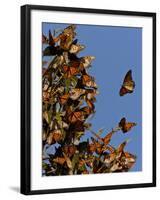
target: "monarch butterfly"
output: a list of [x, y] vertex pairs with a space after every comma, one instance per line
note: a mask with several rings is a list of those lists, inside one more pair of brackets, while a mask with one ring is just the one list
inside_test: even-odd
[[122, 153], [124, 149], [125, 145], [126, 147], [127, 141], [125, 141], [119, 145], [117, 149], [117, 153]]
[[61, 140], [62, 138], [62, 134], [61, 130], [57, 130], [50, 132], [48, 138], [47, 139], [47, 143], [50, 144], [48, 145], [53, 144]]
[[68, 101], [69, 96], [68, 92], [67, 94], [65, 94], [59, 97], [59, 102], [62, 106], [63, 105]]
[[73, 88], [75, 89], [70, 89], [72, 90], [68, 93], [70, 93], [70, 97], [72, 100], [76, 100], [77, 99], [83, 94], [85, 94], [85, 89], [77, 88]]
[[92, 101], [87, 99], [86, 102], [88, 106], [91, 110], [94, 110], [95, 107]]
[[89, 67], [91, 63], [95, 58], [94, 56], [86, 56], [81, 58], [81, 63], [82, 63], [84, 68], [85, 68]]
[[136, 126], [136, 123], [132, 122], [126, 122], [126, 118], [122, 118], [119, 123], [119, 127], [120, 127], [123, 133], [125, 133], [131, 130], [132, 128], [132, 127]]
[[68, 119], [70, 123], [74, 123], [78, 121], [84, 121], [84, 115], [83, 111], [73, 111], [75, 112], [71, 112], [68, 117]]
[[83, 121], [78, 121], [80, 120], [77, 121], [73, 124], [70, 125], [70, 130], [76, 132], [83, 132], [85, 130], [84, 123]]
[[73, 42], [70, 48], [69, 53], [77, 54], [78, 53], [86, 47], [83, 45], [77, 44], [73, 44]]
[[67, 78], [71, 78], [73, 76], [78, 74], [79, 72], [78, 68], [65, 65], [63, 66], [63, 70], [65, 74], [64, 76]]
[[82, 108], [79, 110], [83, 113], [84, 117], [86, 117], [92, 113], [93, 112], [91, 108], [88, 106], [86, 106]]
[[64, 33], [68, 33], [69, 34], [73, 32], [74, 32], [75, 28], [76, 30], [76, 25], [72, 24], [73, 25], [70, 25], [63, 30]]
[[59, 37], [60, 39], [60, 47], [64, 50], [69, 50], [71, 45], [72, 45], [73, 39], [73, 35], [71, 34], [62, 33]]
[[61, 165], [63, 165], [66, 161], [67, 160], [63, 157], [58, 157], [54, 159], [53, 160], [53, 161]]
[[136, 156], [134, 156], [134, 155], [127, 152], [124, 152], [125, 160], [125, 164], [129, 167], [127, 168], [131, 168], [133, 164], [134, 164], [136, 160]]
[[105, 145], [108, 145], [112, 137], [113, 133], [114, 132], [111, 132], [109, 133], [102, 139]]
[[90, 87], [97, 88], [97, 85], [94, 80], [93, 77], [89, 76], [88, 74], [84, 74], [83, 76], [82, 74], [82, 81], [83, 85], [88, 86], [86, 87]]
[[77, 149], [76, 146], [72, 145], [66, 145], [63, 147], [63, 151], [68, 157], [72, 157], [71, 156], [75, 154], [73, 153], [75, 153]]
[[133, 71], [129, 70], [126, 75], [124, 79], [123, 84], [119, 92], [120, 96], [123, 96], [128, 93], [133, 93], [135, 87], [135, 83], [132, 78], [132, 72]]
[[98, 93], [99, 92], [94, 89], [86, 89], [86, 96], [88, 100], [90, 100], [94, 101], [95, 99], [95, 97]]

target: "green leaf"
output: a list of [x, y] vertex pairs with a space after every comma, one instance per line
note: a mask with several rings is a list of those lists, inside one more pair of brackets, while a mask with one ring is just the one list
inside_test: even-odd
[[55, 118], [59, 124], [60, 122], [61, 124], [62, 119], [61, 114], [60, 112], [57, 112]]
[[71, 83], [74, 88], [76, 87], [78, 79], [76, 76], [73, 76], [71, 79]]
[[84, 171], [86, 170], [86, 167], [84, 163], [80, 168], [79, 166], [79, 170], [83, 172]]
[[42, 168], [45, 170], [49, 169], [48, 168], [48, 164], [43, 162], [42, 164]]
[[66, 88], [66, 93], [68, 93], [70, 88], [71, 80], [70, 79], [66, 79], [65, 82], [66, 87], [65, 90]]
[[75, 134], [77, 139], [81, 139], [79, 138], [84, 135], [84, 132], [76, 132]]
[[79, 154], [74, 154], [73, 158], [72, 159], [72, 165], [73, 171], [76, 165], [79, 161]]

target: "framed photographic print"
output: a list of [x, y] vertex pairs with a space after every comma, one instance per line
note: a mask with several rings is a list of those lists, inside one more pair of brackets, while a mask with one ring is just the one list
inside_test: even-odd
[[156, 17], [156, 13], [76, 8], [29, 5], [21, 6], [21, 194], [35, 194], [88, 191], [97, 190], [150, 187], [156, 186]]

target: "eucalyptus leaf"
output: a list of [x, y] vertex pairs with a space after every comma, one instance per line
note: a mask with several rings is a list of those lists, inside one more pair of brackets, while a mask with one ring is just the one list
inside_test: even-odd
[[71, 83], [74, 88], [76, 87], [78, 80], [79, 79], [75, 76], [74, 75], [71, 79]]
[[78, 153], [74, 154], [74, 155], [72, 159], [72, 165], [73, 171], [76, 165], [79, 161], [79, 154]]
[[66, 93], [68, 93], [70, 89], [71, 81], [70, 79], [66, 79], [65, 82], [66, 89], [65, 87], [66, 90]]

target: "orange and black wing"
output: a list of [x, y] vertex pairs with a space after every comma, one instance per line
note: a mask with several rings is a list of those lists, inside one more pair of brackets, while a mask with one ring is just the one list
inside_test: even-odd
[[82, 111], [74, 111], [76, 112], [72, 112], [68, 117], [68, 119], [70, 123], [74, 123], [78, 121], [83, 121], [84, 117], [84, 115]]
[[122, 96], [123, 96], [128, 93], [133, 93], [135, 87], [135, 83], [132, 78], [132, 72], [130, 69], [125, 76], [122, 87], [121, 88], [119, 92], [119, 95]]
[[52, 34], [50, 30], [49, 31], [49, 44], [50, 46], [54, 46], [55, 44], [55, 42]]
[[62, 106], [63, 105], [68, 101], [69, 95], [70, 94], [65, 94], [59, 97], [59, 102]]
[[123, 117], [120, 121], [119, 123], [119, 127], [123, 128], [125, 126], [126, 122], [126, 118]]
[[75, 75], [79, 73], [79, 72], [78, 68], [74, 67], [69, 67], [71, 66], [64, 65], [63, 68], [64, 73], [65, 71], [65, 76], [66, 78], [70, 78]]
[[126, 81], [127, 82], [133, 81], [132, 76], [132, 70], [129, 70], [125, 76], [123, 83], [125, 86]]
[[105, 145], [108, 145], [112, 137], [113, 133], [114, 132], [111, 132], [107, 134], [103, 139], [103, 141]]

